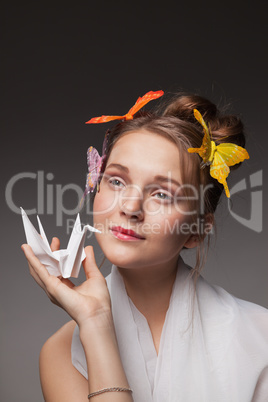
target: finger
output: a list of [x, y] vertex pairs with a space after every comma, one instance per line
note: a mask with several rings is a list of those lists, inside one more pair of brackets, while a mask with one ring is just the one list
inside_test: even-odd
[[29, 262], [28, 262], [30, 274], [39, 286], [44, 290], [45, 290], [45, 286], [44, 284], [36, 273], [33, 268], [30, 264]]
[[24, 253], [26, 258], [27, 258], [28, 262], [31, 266], [40, 279], [45, 285], [46, 287], [46, 283], [50, 275], [47, 270], [44, 266], [34, 254], [30, 246], [26, 244], [25, 244], [21, 246], [21, 247]]
[[41, 286], [44, 290], [45, 286], [44, 284], [36, 273], [34, 269], [30, 264], [28, 261], [29, 270], [30, 274], [32, 277], [38, 284], [40, 286]]
[[62, 307], [54, 297], [50, 294], [49, 293], [45, 286], [29, 263], [30, 271], [31, 275], [37, 283], [44, 291], [52, 303], [60, 307]]
[[50, 293], [49, 292], [45, 287], [44, 290], [46, 294], [52, 303], [56, 305], [61, 308], [63, 308], [63, 307], [54, 296]]
[[52, 303], [58, 305], [60, 307], [61, 307], [60, 305], [54, 297], [50, 295], [46, 288], [44, 284], [36, 273], [33, 268], [28, 261], [29, 269], [30, 273], [33, 278], [36, 282], [44, 291], [49, 298]]
[[[55, 276], [49, 274], [47, 270], [44, 266], [34, 254], [30, 246], [26, 244], [21, 246], [28, 261], [35, 273], [44, 284], [44, 289], [51, 301], [61, 307], [65, 309], [71, 316], [73, 319], [73, 312], [76, 312], [77, 298], [79, 297], [76, 292], [72, 288], [71, 282], [67, 279], [63, 280]], [[66, 286], [67, 282], [69, 284]]]
[[[45, 290], [45, 286], [44, 284], [35, 271], [35, 270], [28, 260], [28, 258], [27, 260], [30, 274], [40, 287], [44, 290]], [[24, 249], [24, 245], [21, 246], [21, 247], [24, 253], [26, 258], [27, 258], [25, 253]]]
[[75, 286], [69, 279], [65, 278], [61, 278], [61, 282], [67, 286], [71, 289], [73, 289]]
[[60, 241], [57, 237], [53, 237], [52, 239], [51, 246], [51, 250], [54, 251], [59, 250], [60, 248]]
[[94, 251], [92, 246], [88, 246], [84, 249], [85, 251], [86, 257], [83, 262], [82, 265], [83, 263], [84, 272], [85, 270], [86, 279], [88, 279], [91, 277], [96, 276], [98, 277], [102, 276], [98, 268], [95, 260]]
[[[47, 279], [50, 275], [45, 267], [40, 262], [37, 257], [33, 254], [32, 249], [27, 245], [23, 245], [22, 248], [25, 253], [26, 258], [27, 258], [30, 271], [31, 274], [38, 284], [44, 289], [46, 285], [43, 279], [41, 278], [43, 278]], [[60, 277], [59, 279], [60, 281], [71, 289], [73, 289], [75, 286], [69, 279]], [[42, 277], [40, 276], [40, 272], [42, 273]]]
[[[70, 281], [65, 278], [63, 282], [62, 279], [50, 274], [45, 267], [34, 254], [30, 246], [26, 245], [23, 245], [22, 248], [24, 252], [33, 273], [34, 278], [43, 283], [42, 287], [52, 302], [64, 308], [63, 305], [68, 301], [68, 297], [70, 297], [69, 292], [74, 292], [69, 288], [73, 287]], [[67, 281], [69, 286], [65, 286]], [[63, 300], [64, 304], [60, 302]]]

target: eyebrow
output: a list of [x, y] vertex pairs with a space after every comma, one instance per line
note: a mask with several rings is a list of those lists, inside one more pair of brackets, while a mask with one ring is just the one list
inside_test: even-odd
[[109, 164], [106, 168], [107, 169], [111, 167], [113, 167], [123, 171], [127, 173], [129, 173], [129, 169], [125, 166], [120, 164], [114, 163]]
[[[165, 183], [170, 182], [180, 187], [181, 185], [178, 181], [169, 177], [168, 177], [161, 175], [156, 175], [153, 180], [158, 182]], [[112, 163], [108, 165], [106, 169], [111, 168], [116, 168], [127, 173], [129, 173], [129, 169], [125, 166], [117, 163]]]
[[180, 187], [181, 185], [178, 181], [169, 177], [164, 176], [160, 175], [158, 175], [154, 177], [154, 181], [163, 182], [161, 183], [167, 182], [169, 183], [170, 182]]

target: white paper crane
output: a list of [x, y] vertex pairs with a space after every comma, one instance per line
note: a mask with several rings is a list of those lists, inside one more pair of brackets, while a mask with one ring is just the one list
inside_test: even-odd
[[51, 275], [58, 276], [62, 276], [63, 278], [78, 277], [82, 261], [85, 259], [84, 244], [86, 236], [88, 230], [95, 232], [101, 233], [100, 231], [89, 225], [85, 225], [82, 230], [79, 213], [77, 216], [73, 230], [68, 243], [67, 249], [52, 251], [38, 215], [37, 218], [40, 234], [36, 230], [30, 221], [25, 211], [21, 208], [22, 219], [26, 236], [27, 242], [31, 247], [35, 255], [46, 268]]

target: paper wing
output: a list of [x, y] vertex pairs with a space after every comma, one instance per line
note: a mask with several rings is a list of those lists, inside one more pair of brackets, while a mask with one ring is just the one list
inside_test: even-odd
[[67, 262], [63, 268], [62, 266], [62, 275], [64, 278], [73, 277], [78, 277], [82, 262], [86, 256], [84, 250], [84, 243], [86, 237], [81, 229], [81, 223], [79, 214], [78, 213], [71, 235], [68, 244], [67, 249], [69, 258]]
[[59, 261], [57, 257], [51, 250], [46, 237], [43, 230], [40, 220], [38, 219], [41, 235], [45, 236], [44, 240], [36, 230], [30, 221], [25, 211], [21, 207], [22, 218], [27, 242], [31, 247], [34, 253], [38, 258], [43, 265], [47, 268], [50, 274], [57, 276], [61, 275], [59, 268]]
[[40, 234], [43, 241], [46, 245], [47, 250], [51, 251], [50, 246], [48, 240], [45, 233], [42, 225], [38, 215], [37, 214], [37, 218], [39, 229]]
[[46, 268], [51, 275], [60, 276], [65, 278], [78, 276], [82, 262], [85, 257], [84, 244], [86, 238], [86, 234], [88, 230], [101, 233], [100, 231], [89, 225], [86, 225], [82, 231], [79, 213], [77, 216], [75, 224], [68, 243], [67, 249], [58, 250], [52, 252], [39, 218], [37, 218], [41, 235], [41, 237], [31, 223], [24, 210], [21, 207], [22, 216], [27, 242], [31, 247], [35, 255]]

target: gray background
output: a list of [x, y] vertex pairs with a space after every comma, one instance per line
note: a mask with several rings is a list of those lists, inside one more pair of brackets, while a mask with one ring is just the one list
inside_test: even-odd
[[[25, 238], [20, 216], [9, 209], [4, 196], [6, 185], [13, 176], [22, 172], [54, 174], [53, 181], [45, 180], [45, 187], [74, 183], [83, 189], [86, 173], [86, 150], [89, 145], [95, 145], [101, 152], [101, 145], [106, 127], [83, 125], [90, 117], [105, 114], [123, 114], [130, 108], [138, 97], [150, 90], [162, 89], [167, 93], [183, 90], [198, 92], [221, 105], [231, 103], [233, 112], [240, 114], [244, 120], [248, 137], [247, 148], [251, 158], [227, 179], [230, 187], [262, 169], [266, 181], [268, 135], [267, 124], [267, 1], [246, 2], [242, 1], [209, 2], [194, 0], [190, 2], [167, 1], [159, 5], [149, 2], [102, 2], [80, 1], [71, 3], [55, 2], [51, 5], [38, 2], [8, 2], [2, 12], [4, 70], [2, 76], [1, 159], [1, 254], [1, 401], [42, 401], [38, 371], [38, 357], [41, 346], [49, 336], [68, 320], [67, 314], [52, 305], [30, 276], [20, 248]], [[212, 282], [218, 284], [237, 296], [268, 307], [267, 284], [267, 213], [264, 207], [262, 233], [256, 233], [235, 220], [228, 211], [227, 202], [223, 197], [217, 216], [217, 236], [211, 247], [204, 275]], [[20, 180], [14, 187], [12, 196], [16, 205], [28, 209], [37, 207], [36, 180]], [[63, 226], [56, 227], [56, 213], [48, 214], [46, 210], [40, 216], [49, 238], [57, 234], [65, 247], [67, 241], [66, 220], [71, 216], [63, 215]], [[250, 219], [251, 199], [249, 190], [233, 196], [233, 209], [241, 216]], [[64, 198], [64, 208], [74, 208], [77, 200], [73, 192], [69, 191]], [[96, 247], [97, 260], [102, 261], [101, 251]], [[266, 192], [263, 192], [264, 202], [266, 207]], [[35, 224], [35, 215], [31, 219]]]

